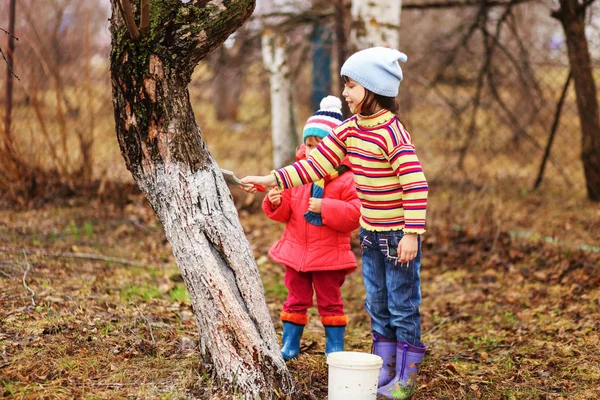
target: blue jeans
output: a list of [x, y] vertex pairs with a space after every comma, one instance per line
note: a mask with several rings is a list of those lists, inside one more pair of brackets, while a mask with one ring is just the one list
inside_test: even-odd
[[420, 346], [421, 340], [421, 332], [419, 307], [421, 302], [420, 277], [421, 251], [421, 236], [418, 237], [419, 250], [415, 259], [408, 263], [399, 263], [397, 256], [398, 245], [403, 236], [403, 231], [387, 231], [381, 232], [369, 231], [361, 228], [359, 235], [361, 246], [363, 279], [366, 290], [365, 307], [371, 318], [372, 331], [390, 339], [400, 341], [406, 341], [415, 346]]

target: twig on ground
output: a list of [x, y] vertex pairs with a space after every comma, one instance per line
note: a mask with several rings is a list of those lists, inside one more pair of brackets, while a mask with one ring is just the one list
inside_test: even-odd
[[31, 301], [33, 306], [35, 307], [36, 305], [34, 298], [35, 296], [35, 291], [34, 291], [28, 286], [26, 282], [26, 278], [28, 273], [31, 269], [31, 266], [28, 261], [26, 252], [23, 248], [23, 253], [25, 260], [26, 265], [27, 267], [23, 275], [22, 281], [25, 288], [27, 290], [31, 293]]
[[150, 322], [138, 306], [133, 303], [130, 304], [134, 305], [141, 317], [146, 323], [148, 326], [149, 330], [153, 345], [156, 346], [156, 342], [154, 337], [152, 327]]
[[494, 237], [490, 253], [494, 253], [496, 249], [497, 242], [500, 236], [502, 225], [500, 221], [498, 221], [497, 226], [496, 232]]
[[435, 326], [430, 330], [422, 335], [424, 337], [429, 335], [439, 329], [448, 322], [450, 318], [448, 317], [444, 317], [440, 323]]
[[68, 258], [72, 258], [87, 259], [104, 261], [117, 263], [129, 265], [140, 265], [140, 263], [124, 259], [119, 258], [115, 258], [102, 255], [91, 254], [85, 253], [75, 253], [69, 252], [53, 253], [40, 250], [33, 251], [29, 250], [18, 250], [6, 248], [0, 248], [0, 252], [14, 253], [17, 252], [25, 254], [29, 254], [45, 256], [60, 258], [61, 257]]

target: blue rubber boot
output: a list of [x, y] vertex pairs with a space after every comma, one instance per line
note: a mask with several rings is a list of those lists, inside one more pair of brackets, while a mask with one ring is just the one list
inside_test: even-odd
[[283, 321], [283, 326], [282, 345], [281, 354], [284, 360], [287, 361], [298, 357], [300, 347], [300, 343], [303, 332], [305, 326], [285, 321]]
[[392, 380], [386, 385], [379, 388], [377, 392], [377, 396], [382, 396], [388, 399], [408, 399], [414, 394], [418, 369], [417, 364], [421, 362], [425, 354], [426, 348], [422, 343], [419, 347], [412, 345], [407, 342], [403, 341], [397, 343], [396, 364], [396, 374]]
[[328, 355], [333, 352], [338, 352], [344, 350], [344, 344], [345, 326], [325, 326], [326, 339], [326, 343], [325, 354]]
[[386, 385], [393, 379], [396, 374], [395, 369], [396, 362], [397, 344], [396, 340], [391, 340], [377, 333], [373, 332], [373, 342], [372, 353], [381, 357], [383, 361], [382, 367], [380, 368], [378, 382], [378, 388]]

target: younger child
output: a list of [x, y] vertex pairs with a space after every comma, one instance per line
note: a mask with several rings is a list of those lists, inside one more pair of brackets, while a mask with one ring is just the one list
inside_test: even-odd
[[[360, 205], [353, 182], [353, 175], [347, 163], [342, 162], [326, 176], [311, 185], [300, 186], [283, 192], [276, 188], [270, 191], [263, 201], [263, 209], [269, 218], [287, 224], [281, 239], [274, 244], [268, 253], [272, 259], [286, 267], [284, 283], [289, 291], [280, 316], [283, 322], [282, 357], [287, 360], [298, 357], [301, 337], [308, 319], [307, 310], [313, 306], [313, 287], [316, 294], [317, 306], [326, 335], [326, 354], [343, 350], [345, 329], [348, 319], [345, 313], [340, 290], [347, 274], [356, 269], [357, 264], [350, 245], [350, 233], [359, 227]], [[297, 160], [305, 159], [342, 119], [340, 99], [334, 96], [327, 96], [320, 103], [320, 110], [308, 119], [303, 131], [303, 145], [297, 153]]]
[[373, 351], [384, 359], [384, 363], [380, 371], [378, 394], [387, 398], [410, 398], [414, 392], [418, 364], [422, 361], [426, 349], [421, 340], [421, 328], [419, 307], [421, 302], [420, 277], [421, 252], [420, 235], [424, 233], [428, 186], [410, 136], [397, 117], [398, 105], [395, 99], [403, 74], [398, 61], [406, 62], [406, 55], [396, 50], [380, 47], [374, 47], [354, 53], [342, 66], [341, 73], [345, 83], [343, 95], [351, 110], [355, 115], [334, 129], [305, 160], [298, 161], [293, 165], [278, 170], [267, 176], [247, 176], [242, 182], [270, 186], [274, 185], [286, 189], [320, 179], [334, 170], [346, 156], [352, 166], [357, 192], [361, 202], [361, 239], [363, 279], [366, 290], [365, 307], [370, 316], [373, 336]]

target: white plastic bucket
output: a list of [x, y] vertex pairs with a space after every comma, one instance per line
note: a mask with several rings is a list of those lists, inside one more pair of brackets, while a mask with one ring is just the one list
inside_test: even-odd
[[377, 387], [379, 371], [382, 365], [383, 361], [381, 357], [373, 354], [358, 352], [333, 352], [328, 355], [327, 360], [329, 374], [328, 381], [328, 400], [375, 400], [377, 395]]

